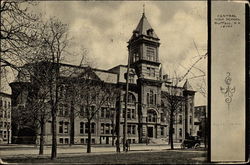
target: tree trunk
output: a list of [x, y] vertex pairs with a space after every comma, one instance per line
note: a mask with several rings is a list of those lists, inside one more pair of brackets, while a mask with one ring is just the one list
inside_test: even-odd
[[115, 132], [114, 129], [115, 131], [114, 127], [115, 129], [114, 122], [114, 117], [112, 120], [112, 146], [114, 146], [115, 134]]
[[44, 139], [45, 129], [45, 125], [44, 121], [41, 121], [41, 126], [40, 130], [41, 128], [40, 132], [41, 130], [40, 137], [40, 144], [39, 151], [39, 155], [43, 155], [44, 151]]
[[56, 119], [56, 115], [55, 108], [52, 108], [52, 146], [51, 157], [52, 161], [54, 159], [56, 159], [57, 155], [57, 132], [56, 130], [57, 126]]
[[173, 142], [173, 118], [174, 116], [172, 111], [170, 114], [170, 124], [169, 133], [169, 137], [171, 148], [172, 149], [174, 149]]
[[91, 153], [91, 120], [88, 120], [88, 138], [87, 149], [87, 153]]
[[119, 153], [120, 153], [120, 120], [121, 108], [122, 110], [121, 105], [121, 95], [119, 101], [116, 102], [117, 113], [116, 114], [116, 132], [117, 136], [116, 143], [116, 152]]
[[74, 144], [75, 131], [73, 130], [75, 130], [74, 125], [74, 120], [75, 116], [74, 109], [74, 103], [75, 102], [71, 101], [71, 106], [70, 121], [70, 145]]

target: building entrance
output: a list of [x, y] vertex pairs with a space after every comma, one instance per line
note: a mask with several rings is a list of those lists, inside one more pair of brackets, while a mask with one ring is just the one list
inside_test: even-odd
[[147, 129], [148, 137], [151, 138], [153, 137], [153, 127], [148, 127]]
[[106, 137], [106, 144], [109, 144], [109, 137]]

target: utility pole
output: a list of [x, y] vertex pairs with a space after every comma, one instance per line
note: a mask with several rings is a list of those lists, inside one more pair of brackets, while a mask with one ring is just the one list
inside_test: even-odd
[[123, 151], [126, 151], [126, 147], [127, 133], [127, 108], [128, 96], [129, 84], [128, 80], [129, 82], [129, 78], [130, 62], [130, 54], [129, 52], [128, 59], [127, 74], [125, 77], [126, 77], [126, 86], [125, 101], [125, 111], [124, 122], [123, 137]]

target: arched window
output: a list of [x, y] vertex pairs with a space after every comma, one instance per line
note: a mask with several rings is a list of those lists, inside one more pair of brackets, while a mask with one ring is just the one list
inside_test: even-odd
[[156, 122], [157, 118], [157, 115], [155, 111], [153, 110], [148, 110], [147, 117], [147, 121], [150, 122]]

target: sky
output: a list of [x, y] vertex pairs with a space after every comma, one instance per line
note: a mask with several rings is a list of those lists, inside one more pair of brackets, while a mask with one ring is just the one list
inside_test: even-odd
[[[144, 3], [145, 7], [145, 14], [153, 29], [160, 39], [160, 44], [159, 54], [163, 69], [163, 74], [168, 74], [174, 76], [174, 72], [180, 75], [184, 75], [187, 70], [199, 57], [207, 52], [207, 22], [206, 15], [207, 13], [205, 1], [142, 1], [108, 1], [104, 2], [98, 1], [78, 1], [72, 2], [68, 1], [64, 2], [56, 1], [41, 1], [33, 11], [41, 12], [44, 18], [55, 17], [59, 18], [62, 22], [69, 25], [69, 33], [72, 43], [69, 49], [73, 53], [66, 58], [66, 62], [78, 65], [81, 58], [79, 51], [83, 48], [87, 51], [88, 56], [94, 61], [97, 68], [104, 69], [108, 69], [120, 64], [127, 64], [128, 51], [127, 48], [127, 42], [131, 36], [133, 31], [136, 27], [142, 15]], [[199, 70], [206, 71], [206, 60], [202, 60], [195, 66], [200, 69], [194, 69], [188, 76], [198, 75], [202, 74]], [[197, 105], [204, 104], [207, 99], [197, 93]], [[197, 82], [202, 80], [191, 80], [191, 84], [195, 90]]]

